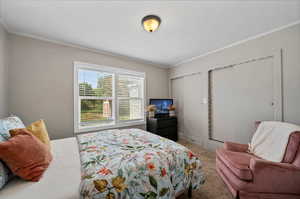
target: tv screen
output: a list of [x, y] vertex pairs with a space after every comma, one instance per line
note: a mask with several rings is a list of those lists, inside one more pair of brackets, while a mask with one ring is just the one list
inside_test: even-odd
[[169, 106], [173, 104], [173, 99], [150, 99], [150, 100], [149, 104], [151, 105], [155, 105], [157, 109], [156, 112], [158, 114], [168, 114], [169, 110], [168, 109]]

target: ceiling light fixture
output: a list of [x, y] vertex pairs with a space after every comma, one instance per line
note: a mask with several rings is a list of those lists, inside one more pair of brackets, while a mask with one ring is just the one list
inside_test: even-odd
[[160, 25], [161, 21], [160, 17], [159, 17], [155, 15], [149, 15], [145, 16], [142, 20], [142, 25], [144, 29], [148, 32], [153, 32], [157, 30]]

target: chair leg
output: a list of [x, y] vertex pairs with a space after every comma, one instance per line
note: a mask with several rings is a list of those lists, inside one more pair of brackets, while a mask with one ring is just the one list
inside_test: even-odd
[[240, 199], [239, 192], [238, 190], [235, 198], [236, 199]]
[[188, 198], [192, 198], [192, 186], [190, 184], [188, 191]]

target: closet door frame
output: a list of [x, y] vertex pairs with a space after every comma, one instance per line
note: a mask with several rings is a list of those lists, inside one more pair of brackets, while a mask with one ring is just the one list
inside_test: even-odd
[[284, 121], [283, 108], [283, 86], [282, 81], [283, 83], [282, 68], [282, 49], [278, 49], [280, 50], [274, 50], [271, 54], [267, 55], [263, 55], [255, 58], [249, 59], [231, 64], [230, 65], [215, 67], [209, 70], [208, 71], [207, 75], [208, 83], [208, 102], [207, 106], [208, 120], [208, 136], [209, 140], [223, 143], [224, 142], [213, 138], [213, 132], [212, 99], [212, 82], [211, 78], [212, 72], [218, 70], [232, 67], [237, 66], [244, 64], [258, 61], [270, 58], [274, 59], [273, 60], [273, 79], [274, 84], [273, 91], [274, 97], [273, 101], [274, 105], [274, 120], [279, 121]]

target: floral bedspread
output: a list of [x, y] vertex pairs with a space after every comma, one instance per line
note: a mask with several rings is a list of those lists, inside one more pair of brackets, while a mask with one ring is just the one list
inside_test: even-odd
[[128, 129], [120, 130], [109, 130], [80, 135], [77, 137], [79, 145], [81, 164], [82, 179], [80, 187], [80, 191], [81, 199], [139, 199], [143, 198], [152, 199], [166, 199], [173, 198], [183, 191], [189, 188], [196, 189], [205, 182], [201, 167], [201, 162], [190, 150], [183, 146], [172, 141], [138, 129]]

